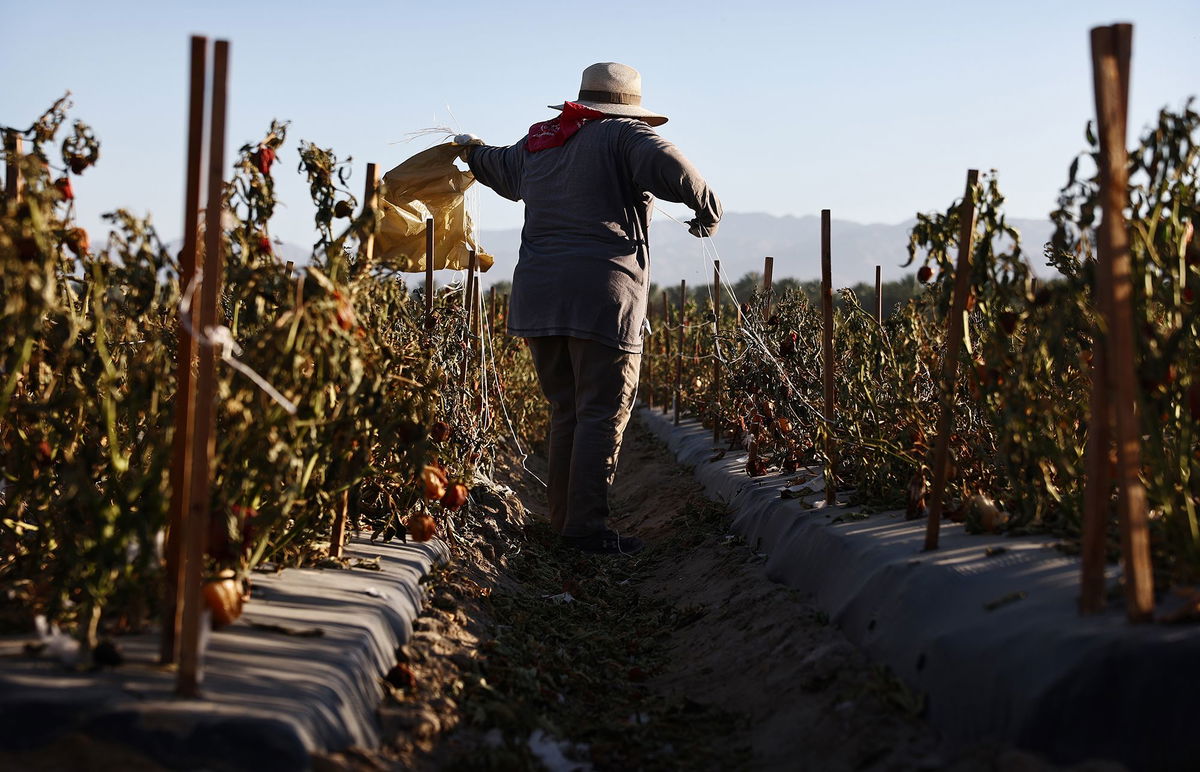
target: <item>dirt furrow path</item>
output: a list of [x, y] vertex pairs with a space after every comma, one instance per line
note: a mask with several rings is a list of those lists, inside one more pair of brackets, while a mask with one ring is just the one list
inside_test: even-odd
[[[613, 496], [616, 529], [633, 531], [649, 543], [645, 552], [635, 557], [589, 557], [562, 550], [546, 525], [541, 488], [516, 464], [500, 477], [517, 491], [514, 498], [475, 496], [484, 506], [460, 534], [453, 564], [432, 580], [416, 639], [402, 653], [404, 670], [383, 715], [393, 741], [382, 753], [338, 755], [322, 762], [330, 767], [442, 769], [671, 769], [850, 770], [870, 769], [1037, 770], [1054, 768], [1029, 755], [1003, 746], [949, 750], [921, 716], [924, 701], [847, 641], [810, 600], [767, 579], [762, 557], [728, 532], [726, 512], [705, 498], [697, 483], [649, 433], [635, 424], [628, 431]], [[1107, 765], [1085, 765], [1079, 769], [1113, 769]]]
[[623, 457], [615, 501], [623, 519], [661, 552], [649, 560], [641, 586], [647, 596], [687, 611], [690, 622], [674, 631], [665, 642], [669, 665], [650, 683], [653, 689], [726, 710], [738, 717], [728, 741], [748, 747], [747, 768], [778, 770], [938, 769], [1051, 769], [1032, 756], [1011, 749], [984, 747], [950, 753], [920, 716], [924, 701], [852, 645], [808, 597], [768, 580], [764, 568], [765, 558], [728, 532], [726, 511], [704, 500], [690, 471], [681, 467], [661, 444], [638, 426]]

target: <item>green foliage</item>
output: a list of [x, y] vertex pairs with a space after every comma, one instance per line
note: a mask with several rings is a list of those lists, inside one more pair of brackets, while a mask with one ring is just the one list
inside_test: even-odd
[[[1129, 227], [1136, 362], [1114, 364], [1118, 367], [1135, 367], [1141, 387], [1138, 406], [1143, 425], [1142, 474], [1149, 500], [1156, 573], [1181, 581], [1200, 581], [1200, 524], [1197, 516], [1200, 464], [1197, 424], [1200, 419], [1200, 352], [1196, 344], [1200, 323], [1195, 310], [1200, 287], [1200, 131], [1200, 118], [1189, 102], [1178, 114], [1164, 109], [1130, 155], [1127, 215]], [[1092, 284], [1092, 263], [1099, 212], [1099, 172], [1080, 178], [1080, 160], [1096, 170], [1100, 150], [1088, 127], [1089, 150], [1074, 161], [1055, 212], [1056, 234], [1047, 257], [1066, 277], [1065, 284]]]
[[0, 316], [0, 469], [4, 485], [0, 506], [0, 575], [14, 605], [79, 623], [83, 636], [94, 637], [104, 606], [120, 592], [128, 609], [146, 608], [159, 571], [155, 538], [164, 521], [167, 461], [161, 444], [171, 431], [170, 395], [174, 386], [172, 312], [178, 301], [178, 285], [162, 278], [177, 269], [149, 223], [120, 210], [105, 216], [113, 228], [104, 251], [91, 251], [87, 234], [73, 224], [73, 202], [51, 178], [58, 170], [66, 180], [79, 158], [97, 159], [100, 151], [87, 126], [75, 121], [73, 140], [63, 143], [62, 167], [55, 168], [44, 154], [69, 106], [64, 98], [33, 125], [31, 152], [15, 159], [25, 183], [21, 202], [9, 198], [0, 217], [0, 293], [5, 299]]
[[[1077, 535], [1080, 528], [1093, 349], [1103, 328], [1093, 309], [1095, 224], [1099, 213], [1097, 177], [1083, 178], [1076, 158], [1053, 217], [1058, 228], [1044, 255], [1055, 276], [1036, 282], [1018, 232], [1007, 223], [995, 173], [985, 175], [974, 192], [977, 220], [973, 240], [967, 327], [956, 390], [945, 394], [940, 375], [958, 252], [959, 201], [940, 212], [918, 215], [909, 241], [910, 260], [930, 268], [929, 285], [878, 322], [859, 302], [875, 290], [864, 285], [835, 294], [835, 415], [823, 416], [820, 299], [812, 282], [794, 291], [775, 289], [770, 312], [753, 274], [738, 282], [739, 297], [754, 297], [739, 310], [725, 302], [717, 336], [706, 287], [685, 310], [681, 399], [683, 410], [719, 424], [724, 439], [749, 451], [747, 473], [755, 475], [832, 463], [824, 453], [826, 437], [834, 439], [838, 483], [869, 505], [922, 505], [907, 494], [924, 486], [939, 407], [948, 399], [954, 407], [947, 512], [962, 513], [973, 496], [985, 494], [1007, 511], [1006, 528]], [[1196, 428], [1200, 415], [1200, 357], [1195, 300], [1200, 290], [1200, 195], [1200, 119], [1189, 105], [1177, 113], [1164, 110], [1131, 154], [1128, 214], [1133, 264], [1137, 362], [1116, 365], [1136, 368], [1142, 384], [1138, 407], [1144, 423], [1143, 476], [1149, 494], [1156, 569], [1163, 581], [1194, 582], [1200, 579], [1200, 451]], [[674, 301], [668, 333], [651, 342], [646, 359], [655, 404], [671, 404], [680, 322]], [[1096, 142], [1089, 132], [1090, 152], [1081, 157], [1095, 166]]]
[[[1036, 283], [1018, 233], [1007, 224], [995, 175], [986, 175], [974, 194], [978, 215], [972, 255], [971, 304], [957, 390], [944, 395], [939, 378], [957, 249], [958, 203], [918, 218], [909, 243], [912, 260], [934, 269], [924, 288], [911, 277], [885, 286], [883, 323], [873, 317], [874, 287], [862, 285], [835, 293], [835, 414], [824, 416], [818, 288], [813, 282], [779, 281], [768, 299], [750, 273], [734, 287], [744, 306], [723, 302], [718, 326], [707, 287], [693, 287], [680, 314], [677, 288], [667, 289], [669, 312], [646, 347], [643, 394], [669, 406], [679, 366], [681, 409], [717, 423], [729, 444], [749, 449], [749, 475], [835, 464], [839, 484], [869, 506], [904, 505], [908, 489], [927, 475], [938, 407], [947, 399], [954, 405], [949, 512], [982, 493], [1008, 511], [1006, 529], [1079, 533], [1092, 355], [1102, 328], [1092, 309], [1098, 184], [1094, 171], [1096, 148], [1092, 148], [1072, 164], [1055, 213], [1056, 233], [1044, 256], [1054, 278]], [[213, 472], [209, 569], [245, 572], [264, 560], [291, 564], [324, 556], [332, 515], [347, 501], [352, 517], [380, 534], [401, 532], [406, 518], [428, 512], [445, 532], [454, 532], [453, 511], [429, 499], [419, 473], [429, 463], [452, 484], [490, 473], [497, 445], [513, 434], [527, 450], [539, 448], [549, 418], [524, 341], [506, 336], [504, 302], [476, 309], [489, 323], [469, 325], [461, 283], [441, 288], [430, 317], [402, 277], [362, 260], [361, 245], [378, 223], [374, 210], [355, 211], [346, 164], [333, 151], [302, 142], [298, 162], [318, 210], [312, 265], [296, 277], [274, 256], [269, 223], [276, 206], [271, 162], [286, 149], [287, 123], [274, 122], [262, 141], [241, 147], [226, 188], [220, 323], [228, 327], [242, 369], [218, 364], [217, 444]], [[133, 629], [154, 616], [162, 574], [159, 546], [166, 523], [174, 421], [178, 307], [188, 289], [150, 222], [119, 209], [105, 216], [112, 229], [100, 251], [75, 223], [70, 180], [100, 159], [99, 143], [78, 120], [60, 142], [68, 105], [65, 96], [25, 131], [29, 150], [15, 158], [25, 183], [22, 201], [7, 200], [0, 217], [0, 580], [9, 594], [2, 625], [23, 627], [39, 612], [93, 640], [99, 628]], [[1155, 569], [1165, 581], [1200, 581], [1199, 467], [1200, 365], [1194, 304], [1200, 288], [1199, 117], [1189, 106], [1178, 113], [1164, 111], [1130, 158], [1129, 205], [1137, 362], [1144, 427], [1143, 476], [1150, 498]], [[267, 393], [265, 382], [296, 408], [294, 413]], [[826, 439], [833, 439], [837, 459], [826, 456]]]
[[[503, 335], [495, 348], [504, 383], [482, 359], [481, 333], [467, 328], [460, 284], [438, 293], [432, 327], [399, 276], [366, 264], [360, 246], [377, 223], [374, 211], [352, 212], [347, 162], [311, 143], [301, 143], [300, 164], [317, 207], [317, 238], [310, 266], [296, 277], [273, 253], [269, 221], [276, 208], [272, 163], [285, 148], [288, 124], [275, 121], [261, 142], [242, 146], [224, 190], [223, 271], [218, 318], [235, 344], [217, 366], [216, 451], [213, 461], [207, 571], [233, 569], [241, 576], [265, 560], [288, 565], [325, 556], [333, 515], [345, 504], [361, 524], [397, 533], [405, 517], [421, 511], [452, 532], [453, 508], [432, 501], [418, 474], [430, 459], [448, 485], [473, 482], [509, 429], [498, 417], [503, 386], [514, 390], [516, 430], [536, 416], [531, 362], [525, 349]], [[120, 209], [106, 216], [113, 228], [102, 251], [91, 250], [87, 234], [75, 225], [69, 178], [96, 161], [100, 149], [89, 128], [77, 121], [62, 147], [62, 168], [51, 167], [45, 151], [67, 119], [65, 97], [27, 131], [31, 151], [14, 158], [25, 181], [23, 199], [7, 201], [0, 219], [0, 436], [0, 582], [9, 594], [1, 625], [25, 629], [39, 613], [93, 642], [102, 624], [112, 631], [141, 627], [158, 609], [163, 573], [160, 551], [171, 494], [168, 470], [173, 454], [180, 299], [197, 294], [197, 287], [179, 287], [180, 268], [149, 224]], [[449, 425], [447, 436], [430, 437], [435, 421]], [[339, 216], [348, 221], [340, 233], [332, 227]]]

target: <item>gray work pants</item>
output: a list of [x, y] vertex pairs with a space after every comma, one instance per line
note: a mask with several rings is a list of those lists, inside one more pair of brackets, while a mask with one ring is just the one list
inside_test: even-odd
[[609, 512], [608, 491], [614, 477], [623, 434], [631, 414], [632, 403], [638, 380], [641, 355], [629, 353], [591, 340], [565, 336], [527, 338], [542, 390], [552, 407], [548, 455], [548, 493], [551, 524], [556, 532], [571, 537], [587, 536], [603, 529]]

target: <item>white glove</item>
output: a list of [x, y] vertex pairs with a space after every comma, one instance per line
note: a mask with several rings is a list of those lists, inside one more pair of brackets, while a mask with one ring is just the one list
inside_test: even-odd
[[462, 146], [475, 145], [481, 145], [485, 144], [483, 140], [473, 134], [465, 133], [456, 135], [452, 140], [453, 144]]
[[705, 237], [710, 237], [716, 233], [718, 226], [716, 223], [706, 226], [699, 224], [697, 218], [687, 221], [690, 234], [698, 238]]

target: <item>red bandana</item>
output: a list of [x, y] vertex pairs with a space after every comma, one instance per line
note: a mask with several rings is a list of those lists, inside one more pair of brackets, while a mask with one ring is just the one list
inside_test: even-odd
[[603, 113], [576, 103], [567, 101], [564, 105], [561, 115], [553, 119], [535, 124], [529, 128], [526, 146], [530, 153], [561, 146], [590, 120], [607, 117]]

